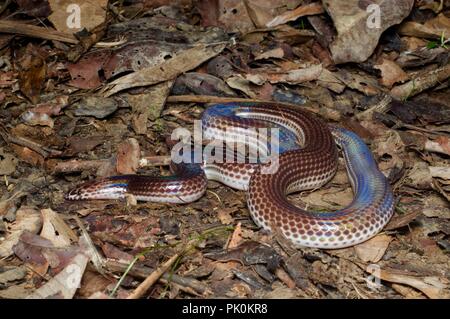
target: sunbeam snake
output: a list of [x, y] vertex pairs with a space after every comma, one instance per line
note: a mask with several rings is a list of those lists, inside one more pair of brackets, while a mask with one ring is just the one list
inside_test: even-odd
[[[239, 162], [211, 163], [206, 157], [201, 160], [201, 164], [171, 163], [173, 176], [159, 177], [132, 175], [114, 176], [88, 182], [70, 191], [65, 197], [70, 200], [91, 199], [115, 199], [124, 198], [126, 194], [133, 194], [137, 200], [174, 203], [185, 203], [197, 200], [205, 193], [208, 179], [216, 180], [234, 188], [247, 191], [247, 203], [250, 214], [257, 225], [267, 230], [276, 229], [297, 246], [304, 246], [322, 248], [341, 248], [351, 246], [368, 240], [382, 230], [392, 216], [394, 209], [394, 199], [389, 182], [379, 169], [368, 147], [355, 133], [333, 125], [329, 126], [316, 116], [302, 109], [273, 103], [258, 104], [246, 103], [220, 104], [209, 107], [202, 115], [203, 138], [210, 140], [236, 138], [241, 134], [249, 132], [248, 128], [270, 127], [279, 129], [279, 152], [269, 146], [272, 155], [279, 155], [277, 169], [272, 172], [263, 172], [271, 163]], [[293, 205], [287, 198], [288, 194], [302, 190], [318, 188], [328, 182], [336, 172], [338, 164], [338, 150], [336, 143], [342, 150], [349, 178], [354, 194], [354, 199], [346, 208], [333, 212], [317, 212], [307, 211]], [[258, 141], [256, 135], [246, 134], [247, 142], [255, 148]]]

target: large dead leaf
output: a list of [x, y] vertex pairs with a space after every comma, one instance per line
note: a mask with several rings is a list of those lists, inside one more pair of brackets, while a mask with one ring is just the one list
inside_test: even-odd
[[140, 148], [139, 144], [137, 140], [133, 138], [129, 138], [118, 146], [117, 154], [117, 158], [116, 169], [118, 173], [123, 174], [135, 174], [139, 166], [139, 162], [141, 154]]
[[102, 23], [103, 23], [106, 17], [106, 11], [108, 0], [48, 0], [53, 13], [49, 16], [49, 20], [53, 23], [57, 30], [69, 33], [75, 33], [84, 28], [91, 30]]
[[26, 231], [37, 233], [40, 229], [42, 225], [41, 216], [39, 212], [36, 209], [28, 207], [22, 207], [17, 211], [16, 218], [14, 223], [9, 230], [9, 234], [3, 242], [0, 242], [0, 258], [7, 257], [13, 254], [13, 248], [19, 241], [21, 235]]
[[134, 73], [121, 77], [107, 86], [104, 95], [109, 96], [125, 89], [142, 86], [146, 86], [173, 79], [180, 74], [191, 70], [220, 53], [225, 47], [225, 45], [210, 46], [204, 45], [199, 45], [187, 50], [186, 50], [163, 62], [154, 66], [142, 69]]
[[334, 42], [329, 46], [335, 63], [356, 62], [364, 62], [373, 52], [383, 31], [392, 25], [400, 23], [404, 18], [408, 16], [414, 4], [414, 0], [383, 0], [371, 1], [349, 0], [341, 0], [327, 1], [323, 0], [322, 3], [334, 22], [338, 35]]

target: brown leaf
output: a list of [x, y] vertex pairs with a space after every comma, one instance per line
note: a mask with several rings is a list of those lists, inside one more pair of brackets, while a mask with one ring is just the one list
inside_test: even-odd
[[254, 60], [263, 60], [267, 59], [276, 58], [280, 59], [284, 57], [285, 53], [283, 49], [284, 48], [278, 47], [264, 52], [256, 56], [255, 56]]
[[428, 20], [423, 24], [412, 21], [402, 23], [398, 30], [398, 34], [405, 35], [415, 37], [424, 38], [439, 39], [444, 34], [444, 38], [448, 38], [450, 34], [450, 19], [441, 13], [436, 17], [432, 19]]
[[233, 217], [230, 214], [236, 210], [233, 208], [222, 208], [217, 210], [217, 217], [220, 221], [221, 223], [225, 225], [230, 224], [234, 221]]
[[70, 246], [71, 242], [75, 242], [79, 239], [74, 232], [65, 222], [61, 217], [61, 216], [50, 209], [42, 209], [41, 213], [43, 217], [43, 223], [42, 230], [40, 236], [49, 240], [50, 240], [54, 247], [65, 247]]
[[68, 82], [70, 86], [71, 85], [79, 88], [86, 89], [91, 89], [96, 88], [101, 85], [102, 81], [99, 76], [100, 72], [107, 60], [111, 54], [111, 52], [107, 50], [104, 50], [99, 52], [94, 52], [90, 54], [87, 54], [83, 57], [76, 63], [71, 63], [67, 64], [67, 68], [71, 76], [72, 80]]
[[[146, 86], [173, 79], [180, 74], [191, 70], [220, 53], [225, 47], [224, 45], [212, 46], [200, 45], [193, 48], [188, 49], [165, 61], [152, 67], [144, 68], [139, 71], [133, 73], [122, 77], [114, 81], [105, 88], [104, 92], [107, 97], [125, 89], [141, 86]], [[194, 59], [191, 57], [197, 57]]]
[[392, 230], [397, 229], [403, 227], [407, 225], [416, 219], [422, 213], [419, 211], [415, 212], [413, 212], [408, 214], [402, 215], [397, 215], [392, 218], [390, 222], [386, 225], [385, 230]]
[[297, 19], [300, 17], [310, 15], [316, 15], [324, 12], [322, 5], [319, 3], [311, 3], [309, 4], [302, 5], [291, 11], [287, 11], [280, 15], [275, 17], [270, 21], [266, 23], [266, 27], [274, 27]]
[[129, 263], [134, 259], [134, 256], [119, 249], [113, 245], [112, 245], [108, 243], [104, 243], [102, 246], [102, 250], [106, 257], [108, 258], [117, 260]]
[[442, 13], [441, 12], [438, 16], [432, 19], [427, 20], [424, 24], [425, 26], [435, 30], [442, 35], [443, 35], [444, 39], [448, 39], [450, 36], [450, 18], [449, 18]]
[[46, 63], [44, 59], [38, 51], [34, 46], [30, 44], [26, 47], [26, 52], [23, 56], [18, 63], [20, 69], [19, 76], [19, 84], [21, 92], [34, 104], [38, 103], [40, 99], [40, 92], [43, 87], [46, 75]]
[[218, 18], [219, 16], [219, 1], [217, 0], [198, 0], [200, 1], [196, 1], [195, 5], [202, 18], [201, 23], [202, 26], [219, 26]]
[[48, 126], [53, 128], [54, 122], [51, 117], [53, 115], [59, 115], [62, 108], [68, 104], [68, 95], [56, 97], [52, 102], [41, 103], [37, 105], [32, 109], [28, 110], [21, 114], [21, 119], [26, 123], [30, 125], [41, 125]]
[[72, 136], [67, 139], [68, 145], [64, 152], [64, 156], [73, 156], [77, 154], [89, 151], [93, 149], [97, 146], [105, 142], [105, 136], [96, 136], [84, 137], [76, 136]]
[[232, 249], [238, 247], [240, 243], [241, 243], [243, 239], [242, 236], [242, 232], [241, 223], [239, 222], [236, 226], [230, 240], [228, 244], [228, 249]]
[[285, 73], [275, 74], [267, 74], [267, 78], [269, 82], [274, 83], [280, 83], [280, 82], [292, 84], [297, 84], [305, 82], [312, 81], [318, 79], [323, 69], [321, 65], [313, 65], [305, 68], [293, 70], [289, 71]]
[[9, 232], [5, 240], [0, 243], [0, 257], [7, 257], [13, 254], [13, 248], [19, 241], [19, 239], [24, 232], [28, 232], [37, 233], [40, 229], [42, 225], [41, 216], [39, 212], [35, 209], [28, 207], [21, 207], [16, 214], [16, 219], [13, 225], [10, 227]]
[[[0, 148], [0, 175], [9, 175], [16, 171], [16, 167], [18, 163], [18, 159], [12, 155], [6, 152], [5, 152], [3, 148]], [[2, 215], [1, 213], [0, 211], [0, 215]]]
[[30, 263], [34, 265], [46, 267], [50, 266], [52, 268], [57, 272], [58, 272], [64, 267], [71, 262], [71, 261], [78, 252], [78, 247], [72, 246], [62, 248], [54, 247], [51, 241], [43, 237], [34, 234], [28, 231], [21, 234], [19, 242], [13, 247], [14, 252], [22, 261]]
[[336, 64], [348, 62], [363, 62], [372, 54], [382, 33], [391, 26], [400, 22], [408, 16], [414, 4], [414, 0], [401, 0], [397, 1], [387, 0], [376, 1], [375, 7], [369, 7], [373, 1], [347, 0], [323, 1], [326, 10], [331, 17], [337, 30], [338, 36], [330, 46], [333, 59]]
[[259, 28], [265, 28], [266, 24], [276, 16], [281, 13], [298, 6], [301, 1], [299, 0], [278, 0], [274, 1], [260, 0], [245, 0], [246, 7], [251, 18], [255, 25]]
[[88, 262], [90, 259], [85, 253], [78, 253], [67, 266], [54, 277], [26, 298], [33, 299], [47, 299], [56, 296], [60, 296], [65, 299], [70, 299], [73, 297], [79, 286]]

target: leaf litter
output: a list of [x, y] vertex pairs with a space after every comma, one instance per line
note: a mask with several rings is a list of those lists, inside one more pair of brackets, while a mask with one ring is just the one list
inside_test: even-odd
[[[73, 30], [67, 28], [65, 2], [44, 1], [10, 1], [0, 14], [3, 19], [19, 8], [23, 14], [0, 24], [0, 298], [426, 298], [449, 298], [450, 207], [449, 200], [450, 183], [449, 26], [449, 2], [378, 1], [379, 9], [388, 16], [376, 17], [377, 8], [369, 1], [180, 1], [134, 2], [110, 1], [108, 6], [82, 0], [72, 1], [84, 8], [82, 21], [90, 22]], [[90, 179], [115, 174], [169, 175], [170, 149], [169, 136], [176, 127], [190, 128], [209, 103], [268, 100], [294, 104], [357, 132], [370, 147], [383, 173], [389, 178], [396, 197], [396, 213], [382, 233], [357, 246], [338, 250], [294, 249], [279, 233], [268, 234], [255, 226], [245, 205], [245, 194], [210, 181], [205, 196], [193, 203], [182, 205], [138, 203], [132, 198], [122, 201], [66, 202], [63, 195], [73, 186]], [[342, 160], [335, 178], [321, 189], [288, 196], [296, 206], [322, 211], [339, 209], [352, 201], [352, 193]], [[375, 286], [370, 278], [380, 279]]]

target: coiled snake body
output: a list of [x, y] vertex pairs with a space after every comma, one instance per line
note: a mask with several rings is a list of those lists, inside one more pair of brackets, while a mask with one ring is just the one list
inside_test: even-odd
[[[250, 213], [256, 224], [267, 230], [276, 229], [296, 245], [321, 248], [339, 248], [351, 246], [363, 242], [377, 234], [386, 224], [393, 214], [394, 204], [393, 195], [388, 181], [380, 171], [370, 151], [363, 141], [354, 133], [339, 127], [327, 126], [323, 121], [306, 111], [273, 103], [269, 104], [240, 103], [215, 105], [207, 109], [202, 116], [203, 137], [210, 140], [236, 138], [245, 132], [248, 145], [261, 148], [259, 137], [247, 129], [268, 127], [280, 129], [278, 151], [269, 144], [269, 148], [276, 157], [277, 165], [273, 171], [264, 172], [271, 164], [244, 162], [211, 163], [205, 155], [201, 164], [189, 163], [172, 163], [171, 168], [175, 175], [167, 177], [157, 177], [133, 175], [114, 176], [88, 182], [70, 191], [65, 198], [72, 200], [87, 199], [113, 199], [124, 198], [126, 194], [133, 194], [137, 200], [176, 203], [183, 203], [195, 201], [203, 195], [206, 190], [208, 179], [219, 181], [234, 188], [248, 191], [247, 202]], [[354, 193], [354, 199], [346, 208], [333, 212], [314, 212], [301, 209], [289, 202], [286, 195], [298, 191], [317, 188], [323, 185], [333, 177], [337, 169], [338, 155], [337, 144], [342, 148], [348, 174]]]

